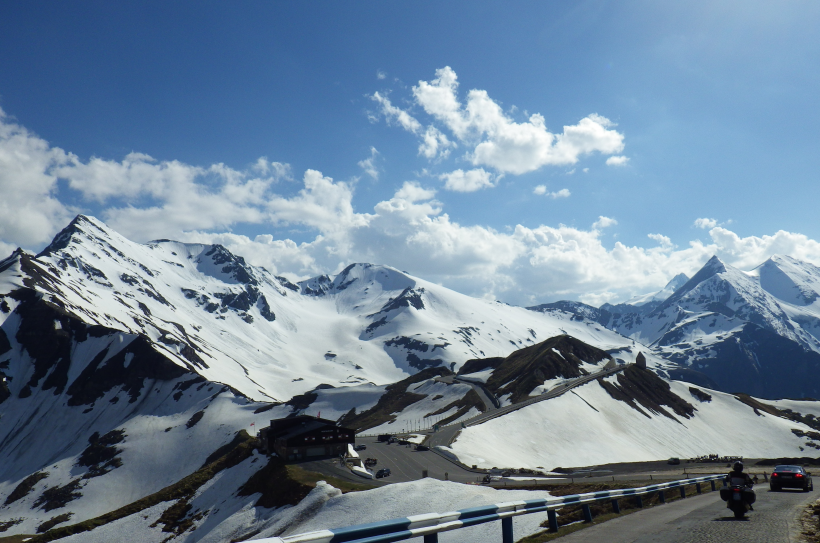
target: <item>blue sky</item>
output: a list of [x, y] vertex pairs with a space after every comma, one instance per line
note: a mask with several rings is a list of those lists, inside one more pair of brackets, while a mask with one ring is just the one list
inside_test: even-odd
[[820, 186], [817, 172], [820, 80], [820, 4], [809, 2], [595, 2], [276, 2], [4, 3], [0, 9], [0, 192], [0, 248], [4, 254], [18, 246], [37, 251], [77, 212], [95, 215], [132, 240], [144, 241], [159, 237], [222, 243], [254, 262], [295, 278], [336, 271], [353, 260], [389, 264], [472, 295], [525, 304], [570, 298], [598, 304], [661, 288], [674, 274], [695, 272], [713, 253], [746, 270], [778, 252], [820, 264], [820, 222], [815, 219]]

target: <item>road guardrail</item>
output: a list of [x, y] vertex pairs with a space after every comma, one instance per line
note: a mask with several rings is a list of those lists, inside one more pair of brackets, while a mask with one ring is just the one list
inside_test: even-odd
[[658, 493], [661, 503], [665, 503], [665, 490], [680, 488], [681, 498], [685, 498], [685, 485], [695, 485], [697, 492], [701, 494], [701, 483], [710, 482], [712, 491], [716, 490], [716, 481], [724, 479], [725, 475], [720, 474], [656, 484], [644, 487], [603, 491], [559, 497], [499, 503], [444, 513], [429, 513], [329, 530], [323, 530], [282, 537], [260, 539], [256, 543], [389, 543], [423, 536], [425, 543], [438, 543], [438, 533], [501, 520], [502, 543], [514, 543], [513, 528], [513, 517], [527, 514], [548, 512], [549, 531], [557, 532], [559, 528], [556, 510], [569, 505], [582, 505], [585, 522], [592, 522], [592, 515], [589, 504], [598, 501], [611, 500], [614, 513], [620, 513], [619, 499], [635, 498], [639, 507], [643, 507], [643, 495]]

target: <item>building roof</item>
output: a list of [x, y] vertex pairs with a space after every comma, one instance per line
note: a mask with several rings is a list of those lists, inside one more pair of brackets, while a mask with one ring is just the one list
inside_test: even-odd
[[335, 421], [314, 417], [307, 415], [298, 415], [300, 416], [271, 420], [271, 425], [268, 431], [269, 439], [285, 439], [322, 428], [330, 427], [348, 431], [352, 434], [355, 434], [355, 430], [349, 428], [337, 426]]

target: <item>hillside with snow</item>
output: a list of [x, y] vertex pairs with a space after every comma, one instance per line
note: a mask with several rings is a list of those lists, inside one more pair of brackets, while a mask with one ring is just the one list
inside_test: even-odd
[[[764, 403], [745, 396], [716, 393], [709, 386], [670, 381], [670, 377], [717, 383], [712, 388], [753, 387], [775, 369], [788, 376], [801, 398], [816, 384], [813, 362], [817, 352], [818, 270], [791, 259], [775, 259], [752, 272], [739, 272], [714, 260], [662, 302], [647, 300], [631, 317], [569, 301], [531, 310], [465, 296], [387, 266], [354, 263], [335, 276], [319, 276], [296, 284], [251, 265], [222, 247], [160, 240], [145, 244], [132, 243], [92, 217], [78, 216], [37, 256], [20, 250], [0, 261], [0, 511], [0, 536], [48, 532], [69, 541], [105, 541], [119, 530], [128, 530], [134, 541], [221, 541], [261, 534], [278, 535], [337, 521], [347, 508], [368, 504], [362, 522], [421, 508], [430, 489], [467, 505], [491, 496], [452, 483], [422, 482], [342, 496], [329, 485], [311, 486], [291, 478], [282, 460], [262, 454], [253, 434], [270, 420], [302, 413], [334, 419], [364, 432], [390, 432], [437, 423], [457, 425], [495, 408], [477, 393], [477, 383], [502, 406], [521, 405], [564, 384], [614, 365], [626, 370], [461, 431], [449, 452], [468, 464], [552, 468], [563, 465], [661, 458], [713, 452], [751, 456], [802, 456], [818, 448], [818, 401], [786, 400]], [[730, 346], [757, 364], [756, 380], [723, 382], [720, 372], [739, 363]], [[725, 447], [724, 433], [733, 420], [757, 437]], [[632, 370], [640, 352], [649, 369]]]
[[[130, 341], [140, 337], [178, 366], [213, 381], [227, 384], [255, 400], [282, 401], [323, 384], [341, 386], [362, 383], [388, 384], [433, 365], [456, 369], [469, 358], [505, 355], [518, 348], [564, 332], [607, 349], [621, 349], [632, 342], [592, 322], [573, 321], [570, 315], [536, 315], [524, 309], [468, 297], [386, 266], [352, 264], [335, 277], [321, 276], [296, 285], [261, 268], [252, 267], [219, 245], [208, 246], [165, 241], [139, 244], [129, 241], [93, 218], [79, 216], [38, 256], [19, 251], [0, 263], [0, 316], [4, 339], [0, 339], [0, 360], [20, 360], [23, 346], [15, 339], [20, 320], [25, 320], [17, 309], [26, 297], [50, 305], [90, 325], [121, 333]], [[3, 371], [13, 392], [38, 386], [44, 376], [11, 366]], [[52, 322], [40, 322], [37, 326], [50, 327]]]
[[557, 315], [572, 311], [578, 319], [593, 320], [648, 347], [659, 356], [674, 364], [667, 369], [670, 377], [729, 392], [741, 391], [764, 398], [784, 398], [820, 397], [820, 267], [786, 256], [775, 256], [750, 271], [739, 270], [713, 257], [699, 271], [664, 300], [641, 305], [619, 304], [596, 308], [575, 302], [559, 302], [530, 308], [538, 312]]

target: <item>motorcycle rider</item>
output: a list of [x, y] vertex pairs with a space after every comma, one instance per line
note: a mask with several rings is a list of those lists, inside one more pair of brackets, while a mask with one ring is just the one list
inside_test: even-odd
[[[738, 485], [750, 489], [754, 486], [754, 482], [748, 474], [743, 472], [744, 466], [741, 461], [736, 461], [733, 466], [733, 470], [729, 472], [724, 480], [724, 484], [731, 486]], [[753, 506], [749, 504], [750, 510], [753, 510]]]

